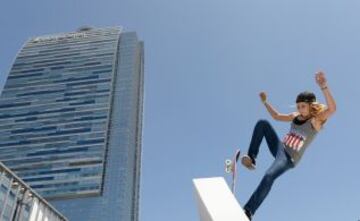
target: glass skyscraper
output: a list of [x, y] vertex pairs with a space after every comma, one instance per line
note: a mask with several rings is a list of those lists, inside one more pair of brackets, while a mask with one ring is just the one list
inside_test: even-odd
[[10, 72], [0, 98], [0, 160], [53, 205], [71, 221], [131, 221], [138, 221], [141, 154], [141, 136], [142, 128], [144, 56], [143, 45], [134, 32], [124, 32], [120, 27], [98, 28], [84, 27], [75, 32], [42, 36], [29, 39], [18, 54]]

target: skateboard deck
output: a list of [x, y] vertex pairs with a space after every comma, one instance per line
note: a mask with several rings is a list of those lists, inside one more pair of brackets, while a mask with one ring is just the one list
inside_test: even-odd
[[225, 162], [225, 172], [228, 173], [232, 173], [232, 179], [231, 188], [233, 193], [235, 193], [236, 180], [237, 174], [237, 163], [239, 159], [241, 153], [239, 149], [237, 149], [232, 159], [226, 159]]

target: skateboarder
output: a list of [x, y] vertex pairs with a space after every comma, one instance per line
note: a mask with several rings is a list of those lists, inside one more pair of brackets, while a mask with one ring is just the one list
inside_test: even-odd
[[315, 74], [316, 83], [319, 85], [326, 99], [327, 106], [317, 102], [314, 93], [307, 91], [301, 93], [296, 97], [297, 112], [293, 112], [289, 114], [280, 114], [267, 102], [265, 93], [261, 91], [260, 96], [262, 101], [271, 115], [275, 120], [288, 122], [291, 121], [290, 130], [281, 141], [276, 132], [268, 120], [262, 119], [257, 122], [254, 129], [247, 155], [242, 156], [241, 161], [246, 168], [253, 170], [256, 168], [256, 159], [263, 136], [265, 137], [269, 149], [275, 160], [265, 174], [257, 188], [244, 206], [244, 210], [250, 221], [255, 212], [261, 204], [268, 194], [276, 178], [289, 169], [294, 168], [298, 163], [307, 148], [322, 128], [327, 119], [336, 111], [336, 104], [330, 92], [324, 73], [320, 71]]

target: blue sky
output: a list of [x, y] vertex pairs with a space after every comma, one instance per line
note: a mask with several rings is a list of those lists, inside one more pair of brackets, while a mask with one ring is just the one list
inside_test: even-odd
[[[355, 112], [359, 109], [360, 55], [359, 41], [360, 37], [360, 2], [356, 0], [296, 0], [292, 1], [280, 0], [184, 0], [180, 1], [158, 0], [106, 0], [50, 1], [42, 0], [24, 1], [2, 1], [0, 9], [0, 81], [2, 87], [17, 52], [29, 37], [43, 34], [72, 31], [82, 25], [105, 26], [121, 26], [130, 31], [136, 31], [145, 44], [146, 79], [141, 204], [141, 221], [171, 220], [176, 221], [192, 221], [199, 220], [193, 193], [192, 178], [203, 177], [224, 176], [224, 160], [233, 154], [236, 148], [247, 150], [255, 122], [261, 118], [269, 119], [281, 137], [289, 130], [289, 124], [272, 120], [258, 97], [259, 91], [267, 91], [269, 102], [281, 112], [291, 112], [297, 94], [306, 89], [316, 93], [319, 101], [326, 102], [314, 79], [315, 72], [320, 69], [325, 71], [330, 89], [337, 102], [337, 111], [306, 152], [298, 167], [286, 173], [276, 181], [270, 193], [256, 214], [254, 220], [290, 220], [294, 221], [313, 220], [324, 220], [331, 221], [360, 219], [359, 161], [360, 149], [357, 139], [360, 121]], [[253, 173], [240, 168], [237, 190], [237, 197], [242, 205], [246, 202], [273, 160], [264, 140], [258, 158], [258, 168]]]

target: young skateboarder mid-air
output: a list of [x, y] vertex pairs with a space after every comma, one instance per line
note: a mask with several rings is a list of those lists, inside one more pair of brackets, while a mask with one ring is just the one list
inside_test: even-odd
[[280, 140], [276, 132], [268, 120], [262, 119], [258, 120], [254, 128], [247, 155], [242, 156], [241, 163], [250, 170], [256, 169], [256, 158], [258, 154], [260, 145], [264, 136], [271, 153], [275, 159], [271, 166], [266, 172], [257, 188], [253, 193], [248, 201], [244, 206], [244, 210], [250, 221], [256, 211], [267, 196], [275, 180], [287, 170], [295, 167], [303, 155], [305, 151], [321, 129], [326, 121], [336, 110], [336, 104], [330, 92], [324, 73], [320, 71], [315, 74], [315, 79], [322, 91], [325, 97], [327, 105], [322, 104], [317, 102], [315, 94], [309, 91], [305, 91], [297, 95], [296, 101], [297, 111], [287, 114], [282, 114], [276, 111], [267, 101], [267, 95], [263, 92], [260, 93], [260, 97], [266, 108], [274, 119], [280, 121], [291, 122], [290, 127], [290, 131]]

